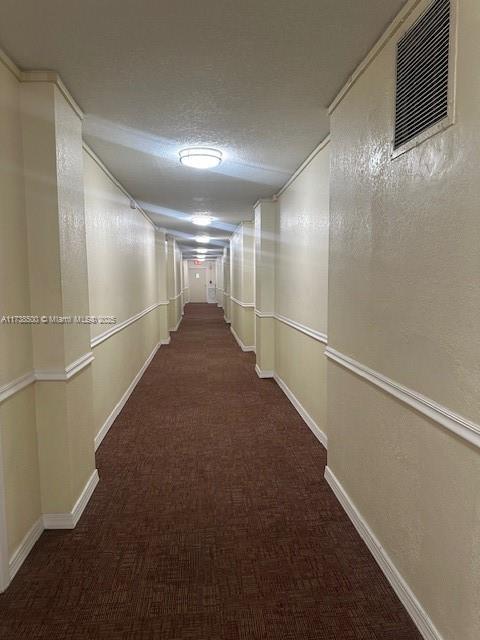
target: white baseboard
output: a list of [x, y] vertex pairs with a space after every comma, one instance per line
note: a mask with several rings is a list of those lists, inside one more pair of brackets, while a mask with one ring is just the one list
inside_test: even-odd
[[234, 327], [230, 327], [230, 329], [237, 342], [242, 350], [242, 351], [246, 352], [250, 352], [255, 351], [255, 346], [248, 346], [244, 344], [238, 335], [233, 328]]
[[75, 528], [99, 481], [98, 471], [95, 469], [86, 484], [71, 512], [65, 513], [43, 514], [43, 525], [45, 529], [71, 529]]
[[172, 329], [169, 331], [175, 332], [177, 331], [181, 323], [183, 318], [183, 314], [182, 314], [176, 326]]
[[13, 554], [9, 562], [9, 576], [11, 582], [20, 568], [44, 530], [43, 521], [40, 517], [33, 525]]
[[24, 562], [42, 533], [46, 529], [73, 529], [78, 522], [99, 481], [98, 471], [95, 469], [86, 484], [80, 496], [74, 506], [71, 512], [67, 513], [53, 514], [45, 514], [35, 522], [11, 557], [9, 563], [9, 581], [11, 582]]
[[260, 368], [257, 363], [255, 366], [255, 370], [259, 378], [272, 378], [274, 377], [274, 373], [273, 371], [265, 370], [260, 369]]
[[125, 404], [155, 355], [161, 344], [170, 344], [170, 336], [167, 342], [162, 341], [156, 345], [151, 353], [127, 389], [118, 402], [97, 434], [94, 440], [94, 447], [96, 451], [107, 434], [113, 423]]
[[375, 559], [379, 566], [425, 640], [444, 640], [414, 594], [373, 532], [357, 509], [339, 481], [327, 465], [325, 472], [325, 478], [348, 516]]
[[160, 345], [169, 345], [171, 341], [171, 337], [169, 335], [168, 338], [160, 340], [159, 346]]
[[273, 376], [279, 386], [288, 398], [307, 425], [323, 446], [327, 449], [328, 447], [328, 440], [327, 436], [320, 428], [314, 420], [308, 413], [293, 393], [282, 379], [275, 373]]
[[224, 314], [224, 319], [225, 323], [230, 324], [231, 322]]

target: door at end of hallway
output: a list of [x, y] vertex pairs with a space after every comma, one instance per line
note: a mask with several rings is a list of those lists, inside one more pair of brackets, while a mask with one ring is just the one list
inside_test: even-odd
[[207, 286], [206, 269], [203, 267], [191, 267], [189, 271], [190, 302], [195, 303], [207, 302]]

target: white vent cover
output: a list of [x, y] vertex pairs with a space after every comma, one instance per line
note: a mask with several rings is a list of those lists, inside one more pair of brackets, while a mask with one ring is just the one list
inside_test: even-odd
[[446, 117], [448, 112], [449, 60], [451, 11], [450, 0], [435, 0], [397, 43], [395, 125], [394, 148], [396, 149]]

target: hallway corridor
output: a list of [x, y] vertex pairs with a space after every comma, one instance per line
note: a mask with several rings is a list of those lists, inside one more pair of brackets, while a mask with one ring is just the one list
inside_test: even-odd
[[188, 304], [183, 322], [169, 345], [160, 349], [96, 454], [101, 481], [75, 531], [45, 531], [6, 593], [0, 596], [0, 637], [5, 640], [162, 639], [374, 640], [413, 640], [421, 637], [323, 478], [326, 454], [275, 382], [255, 376], [253, 354], [242, 354], [223, 319], [223, 311], [211, 304]]

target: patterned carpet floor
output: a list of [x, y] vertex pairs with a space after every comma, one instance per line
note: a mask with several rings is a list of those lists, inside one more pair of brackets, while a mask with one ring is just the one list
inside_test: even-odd
[[0, 639], [5, 640], [114, 640], [422, 640], [416, 629], [323, 478], [327, 454], [273, 380], [260, 380], [254, 372], [254, 355], [241, 352], [223, 320], [223, 312], [214, 305], [189, 304], [181, 326], [169, 345], [160, 349], [96, 454], [100, 482], [75, 531], [45, 531], [6, 593], [0, 596]]

